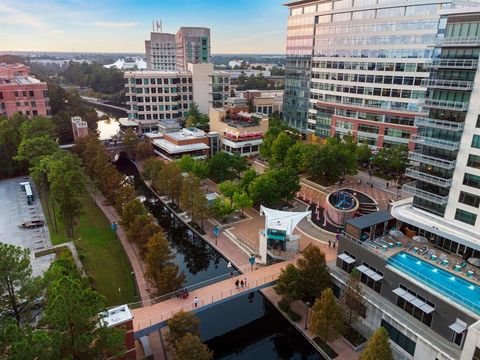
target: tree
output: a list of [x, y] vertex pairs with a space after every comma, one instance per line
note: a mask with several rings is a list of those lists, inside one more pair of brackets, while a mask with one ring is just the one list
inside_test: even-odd
[[153, 149], [151, 144], [147, 141], [139, 141], [134, 150], [136, 157], [136, 159], [140, 160], [144, 160], [152, 156], [153, 156]]
[[405, 170], [408, 165], [407, 156], [407, 151], [406, 147], [402, 146], [396, 146], [389, 148], [382, 148], [377, 152], [371, 164], [380, 169], [383, 173], [393, 175], [391, 176], [397, 177], [403, 174]]
[[58, 146], [54, 140], [50, 136], [45, 135], [36, 137], [23, 139], [20, 144], [18, 150], [18, 154], [14, 158], [15, 160], [20, 161], [24, 161], [29, 162], [30, 166], [34, 166], [44, 156], [51, 155], [58, 150]]
[[344, 306], [346, 313], [346, 322], [350, 325], [366, 312], [366, 304], [363, 295], [364, 293], [359, 281], [360, 277], [360, 273], [355, 268], [350, 274], [349, 278], [346, 284], [343, 294], [341, 298], [341, 302]]
[[183, 178], [181, 193], [180, 200], [180, 204], [183, 210], [188, 212], [192, 212], [193, 204], [196, 193], [201, 193], [200, 184], [200, 180], [196, 176], [192, 174], [188, 174], [187, 176]]
[[17, 161], [13, 158], [17, 155], [19, 145], [21, 142], [20, 128], [25, 121], [29, 121], [25, 117], [18, 113], [15, 113], [10, 119], [2, 118], [0, 115], [0, 154], [3, 154], [0, 157], [0, 177], [8, 177], [22, 172], [27, 167], [24, 161]]
[[286, 268], [282, 269], [280, 274], [275, 285], [274, 290], [286, 300], [289, 307], [293, 301], [300, 299], [301, 295], [301, 280], [300, 274], [297, 268], [292, 264], [287, 264]]
[[288, 149], [284, 160], [284, 164], [287, 168], [288, 167], [295, 169], [298, 173], [303, 171], [303, 157], [304, 149], [307, 145], [299, 141], [294, 144], [294, 145], [289, 148]]
[[240, 188], [237, 182], [235, 182], [231, 180], [226, 180], [218, 185], [219, 190], [221, 191], [223, 195], [230, 199], [231, 202], [235, 193], [240, 192]]
[[204, 193], [199, 191], [194, 194], [194, 197], [192, 203], [192, 218], [196, 220], [196, 219], [200, 218], [202, 231], [204, 228], [204, 219], [212, 214], [211, 209], [208, 203], [208, 201]]
[[191, 155], [183, 155], [181, 159], [177, 161], [178, 166], [179, 166], [183, 173], [184, 172], [191, 173], [195, 170], [194, 169], [196, 161]]
[[127, 230], [127, 239], [131, 242], [135, 243], [141, 251], [144, 251], [144, 247], [150, 237], [162, 230], [155, 222], [153, 218], [149, 213], [145, 215], [137, 215], [131, 223]]
[[258, 204], [262, 204], [268, 206], [274, 206], [281, 200], [279, 186], [275, 179], [268, 172], [261, 175], [251, 182], [248, 188], [248, 193], [251, 198], [254, 202]]
[[158, 179], [164, 166], [164, 163], [156, 157], [150, 157], [144, 161], [142, 174], [146, 181], [147, 180], [151, 180]]
[[178, 340], [183, 337], [188, 333], [195, 335], [200, 335], [200, 322], [198, 318], [192, 313], [181, 310], [173, 315], [167, 322], [169, 328], [169, 332], [168, 339], [169, 343], [174, 344]]
[[217, 197], [214, 201], [214, 211], [216, 215], [217, 216], [221, 218], [225, 223], [227, 220], [228, 216], [234, 212], [235, 211], [235, 207], [233, 206], [231, 201], [227, 201], [225, 198], [221, 197]]
[[384, 327], [379, 327], [373, 334], [367, 343], [366, 347], [360, 355], [359, 360], [392, 360], [394, 359], [387, 332]]
[[301, 278], [302, 298], [311, 301], [321, 296], [321, 293], [329, 286], [330, 278], [326, 262], [325, 255], [319, 247], [314, 245], [311, 245], [304, 250], [301, 258], [297, 260], [298, 270]]
[[238, 208], [241, 210], [241, 216], [244, 217], [244, 208], [248, 208], [253, 206], [253, 202], [250, 198], [247, 193], [243, 192], [235, 192], [233, 196], [233, 204]]
[[153, 181], [154, 186], [170, 198], [174, 204], [179, 205], [179, 199], [181, 194], [183, 178], [181, 168], [174, 162], [170, 162], [164, 166], [162, 171]]
[[237, 154], [233, 155], [230, 155], [224, 152], [218, 152], [208, 160], [208, 176], [216, 182], [218, 183], [227, 180], [232, 180], [239, 177], [241, 172], [247, 169], [247, 164], [246, 159], [241, 156]]
[[244, 172], [239, 184], [240, 188], [245, 191], [248, 191], [248, 188], [251, 182], [255, 180], [258, 176], [258, 175], [254, 169], [249, 169]]
[[311, 326], [311, 330], [316, 335], [325, 343], [336, 340], [341, 334], [343, 330], [343, 319], [341, 307], [337, 303], [331, 288], [326, 288], [322, 293], [320, 298], [317, 298], [312, 309]]
[[146, 215], [149, 213], [145, 207], [141, 202], [141, 201], [135, 198], [126, 203], [123, 208], [120, 223], [121, 227], [122, 226], [128, 231], [131, 224], [137, 216], [142, 215]]
[[269, 164], [272, 167], [278, 167], [283, 166], [289, 148], [293, 146], [297, 142], [293, 138], [286, 133], [282, 131], [273, 142], [271, 146], [271, 154]]
[[81, 197], [85, 191], [85, 181], [84, 170], [81, 164], [81, 160], [75, 155], [66, 151], [60, 150], [47, 158], [46, 159], [47, 177], [50, 185], [51, 193], [59, 209], [59, 220], [65, 226], [67, 234], [72, 239], [74, 235], [74, 227], [75, 219], [81, 214], [82, 206]]
[[158, 296], [174, 291], [180, 288], [185, 279], [184, 273], [178, 274], [178, 266], [171, 261], [174, 257], [169, 244], [162, 231], [160, 231], [150, 237], [144, 247], [145, 255], [145, 263], [147, 264], [148, 268], [145, 275], [156, 289], [155, 295]]
[[370, 160], [372, 156], [372, 153], [370, 148], [367, 143], [362, 143], [357, 146], [357, 150], [356, 150], [358, 161], [361, 163], [368, 163]]
[[130, 128], [126, 130], [126, 131], [123, 138], [123, 143], [127, 152], [131, 155], [135, 150], [140, 141], [137, 134], [133, 131], [134, 130]]
[[20, 131], [22, 139], [26, 139], [38, 137], [46, 136], [54, 140], [56, 133], [54, 125], [51, 119], [37, 116], [32, 119], [28, 121], [22, 123]]
[[206, 345], [202, 343], [199, 337], [188, 333], [185, 336], [175, 342], [175, 360], [213, 360], [213, 353]]
[[283, 167], [283, 168], [271, 170], [267, 172], [264, 176], [271, 176], [278, 185], [279, 193], [279, 197], [288, 200], [292, 200], [301, 187], [300, 184], [300, 180], [297, 172], [294, 168]]
[[101, 318], [101, 314], [104, 309], [104, 298], [91, 289], [87, 283], [76, 270], [72, 271], [72, 266], [65, 267], [63, 262], [55, 263], [47, 273], [48, 281], [46, 304], [42, 321], [49, 330], [50, 335], [54, 338], [55, 345], [60, 353], [59, 358], [84, 359], [101, 358], [123, 355], [124, 351], [124, 331], [116, 328], [108, 328]]
[[200, 113], [200, 112], [196, 103], [192, 103], [190, 110], [189, 110], [187, 119], [185, 127], [190, 128], [188, 127], [207, 128], [209, 123], [209, 119], [207, 115]]
[[41, 287], [40, 279], [33, 277], [30, 262], [30, 255], [29, 250], [0, 242], [0, 293], [4, 295], [0, 297], [0, 314], [3, 316], [13, 316], [19, 325], [24, 320], [29, 320], [28, 316], [32, 308], [35, 304], [35, 299], [40, 295]]

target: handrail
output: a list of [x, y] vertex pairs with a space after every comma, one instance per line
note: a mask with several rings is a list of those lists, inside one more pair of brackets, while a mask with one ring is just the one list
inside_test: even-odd
[[469, 102], [454, 101], [448, 100], [442, 100], [438, 99], [426, 98], [423, 105], [427, 107], [432, 107], [437, 108], [454, 110], [461, 111], [467, 111], [469, 106]]
[[[231, 287], [227, 289], [208, 296], [208, 298], [200, 299], [197, 307], [195, 307], [191, 299], [187, 300], [188, 304], [176, 307], [171, 310], [163, 312], [147, 320], [142, 321], [136, 324], [136, 329], [133, 331], [138, 331], [142, 329], [170, 319], [174, 314], [180, 311], [191, 311], [216, 302], [220, 300], [226, 299], [234, 295], [242, 292], [242, 288]], [[249, 282], [244, 290], [250, 290], [275, 281], [280, 272], [272, 274], [259, 279], [255, 280], [255, 287]]]
[[[442, 291], [456, 299], [462, 301], [466, 306], [471, 308], [474, 312], [478, 312], [480, 315], [480, 305], [460, 295], [456, 292], [438, 283], [432, 279], [423, 274], [391, 257], [388, 260], [387, 264], [393, 264], [395, 268], [395, 266], [406, 270], [410, 273], [412, 273], [417, 277], [423, 280], [422, 282], [428, 286], [430, 285], [434, 285], [433, 287], [440, 291]], [[419, 259], [419, 260], [424, 262], [440, 270], [445, 271], [437, 266], [433, 265], [429, 263]], [[468, 281], [461, 278], [452, 274], [452, 275], [459, 279], [463, 281], [468, 282]], [[479, 285], [472, 284], [474, 287]]]
[[438, 204], [443, 205], [447, 203], [448, 201], [448, 196], [442, 196], [430, 193], [430, 192], [420, 189], [419, 190], [416, 186], [416, 181], [414, 181], [403, 185], [403, 190], [411, 194]]
[[464, 122], [459, 122], [444, 120], [437, 119], [417, 116], [415, 119], [414, 124], [417, 128], [421, 126], [426, 127], [438, 128], [447, 130], [452, 131], [460, 131], [464, 129]]
[[423, 163], [439, 167], [447, 169], [453, 169], [455, 168], [456, 160], [447, 160], [439, 158], [432, 156], [426, 155], [422, 153], [414, 151], [410, 151], [408, 154], [408, 159], [413, 161], [417, 161]]
[[407, 168], [405, 172], [405, 175], [421, 181], [423, 181], [444, 187], [447, 187], [451, 186], [453, 179], [451, 178], [447, 179], [437, 176], [429, 174], [419, 170], [419, 169], [415, 167], [413, 168]]
[[342, 236], [347, 238], [351, 241], [352, 241], [370, 251], [386, 259], [389, 257], [383, 250], [379, 250], [372, 244], [371, 246], [367, 243], [356, 238], [349, 234], [344, 231], [341, 232]]

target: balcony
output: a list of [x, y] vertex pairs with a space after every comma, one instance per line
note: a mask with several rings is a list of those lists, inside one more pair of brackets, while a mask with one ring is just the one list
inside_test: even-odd
[[445, 178], [429, 174], [418, 170], [419, 169], [415, 167], [413, 168], [407, 168], [405, 174], [405, 175], [417, 180], [423, 181], [428, 183], [442, 187], [450, 187], [452, 183], [452, 178], [446, 179]]
[[416, 134], [412, 136], [412, 141], [417, 144], [422, 145], [433, 147], [444, 150], [455, 151], [459, 149], [460, 145], [460, 141], [452, 141], [428, 137], [417, 134]]
[[475, 59], [435, 59], [430, 63], [426, 63], [425, 66], [433, 68], [442, 68], [463, 69], [476, 69], [477, 67], [478, 61]]
[[463, 46], [467, 47], [470, 46], [474, 47], [476, 46], [480, 46], [480, 37], [475, 36], [467, 37], [451, 37], [437, 38], [435, 44], [436, 46], [445, 47], [450, 47]]
[[448, 200], [448, 196], [440, 196], [421, 189], [416, 188], [416, 181], [414, 181], [403, 185], [402, 189], [412, 195], [440, 205], [444, 205], [447, 204]]
[[426, 127], [439, 129], [451, 131], [463, 131], [464, 127], [464, 123], [457, 122], [444, 120], [440, 120], [431, 118], [423, 117], [416, 117], [414, 125], [417, 127]]
[[435, 157], [422, 154], [423, 153], [415, 152], [409, 152], [408, 157], [409, 160], [414, 161], [420, 162], [426, 164], [442, 168], [450, 170], [455, 168], [456, 161], [454, 160], [450, 161]]
[[469, 90], [473, 89], [473, 81], [448, 80], [436, 79], [431, 79], [427, 78], [421, 80], [421, 86], [425, 86], [431, 88], [443, 89], [452, 90]]
[[430, 99], [425, 99], [423, 104], [425, 107], [429, 107], [448, 110], [461, 111], [467, 111], [468, 109], [469, 103], [467, 102], [453, 101], [446, 100]]

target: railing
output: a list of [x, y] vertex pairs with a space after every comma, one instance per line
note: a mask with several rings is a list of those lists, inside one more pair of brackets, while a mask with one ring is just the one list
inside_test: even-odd
[[419, 126], [441, 129], [451, 131], [463, 131], [465, 124], [462, 122], [458, 122], [443, 120], [436, 119], [424, 117], [416, 117], [414, 123], [415, 127], [421, 127]]
[[447, 179], [441, 178], [443, 177], [436, 176], [420, 171], [415, 168], [407, 168], [405, 174], [405, 175], [421, 181], [427, 182], [436, 185], [443, 187], [450, 187], [452, 183], [452, 178]]
[[286, 251], [272, 248], [271, 246], [267, 246], [267, 254], [268, 252], [270, 256], [279, 258], [284, 260], [288, 260], [293, 259], [298, 252], [296, 251]]
[[[425, 273], [421, 273], [410, 267], [393, 258], [389, 258], [387, 265], [392, 265], [397, 268], [405, 270], [411, 275], [413, 275], [417, 278], [421, 279], [425, 285], [430, 286], [439, 291], [444, 293], [444, 295], [450, 296], [455, 299], [459, 300], [467, 307], [475, 312], [480, 315], [480, 304], [472, 301], [460, 295], [456, 292], [435, 281]], [[441, 270], [443, 269], [434, 266]]]
[[430, 63], [428, 63], [424, 64], [428, 67], [449, 68], [471, 69], [475, 69], [477, 67], [478, 61], [475, 59], [435, 59]]
[[263, 278], [248, 282], [246, 287], [242, 288], [231, 287], [199, 300], [198, 306], [196, 308], [190, 299], [185, 301], [189, 304], [179, 306], [167, 311], [165, 311], [147, 320], [137, 323], [134, 331], [139, 331], [150, 326], [160, 323], [169, 319], [176, 313], [180, 311], [191, 311], [216, 302], [233, 296], [240, 293], [244, 290], [251, 290], [271, 283], [275, 281], [280, 273], [280, 271], [277, 273], [263, 277]]
[[379, 250], [375, 244], [372, 244], [370, 240], [362, 241], [343, 231], [342, 236], [357, 244], [379, 256], [385, 259], [387, 259], [389, 256], [385, 253], [383, 249]]
[[426, 164], [447, 169], [454, 169], [455, 167], [456, 161], [454, 160], [450, 160], [452, 161], [442, 159], [435, 157], [422, 154], [423, 153], [409, 151], [408, 155], [408, 159], [413, 161], [417, 161]]
[[471, 90], [473, 87], [473, 81], [448, 80], [438, 79], [433, 79], [425, 78], [427, 79], [422, 79], [421, 84], [421, 86], [432, 87], [430, 88], [450, 89]]
[[465, 37], [451, 37], [437, 38], [435, 42], [436, 46], [480, 46], [480, 37], [472, 36], [469, 36]]
[[418, 144], [423, 145], [429, 146], [437, 148], [446, 150], [455, 151], [459, 149], [460, 145], [460, 141], [454, 141], [439, 139], [423, 136], [419, 134], [414, 134], [412, 137], [412, 141]]
[[238, 236], [234, 234], [231, 234], [233, 238], [232, 240], [238, 243], [244, 247], [251, 253], [255, 255], [257, 255], [259, 254], [259, 250], [258, 249], [254, 244], [249, 241]]
[[412, 105], [409, 103], [401, 103], [406, 105], [403, 107], [397, 106], [393, 106], [390, 104], [383, 103], [379, 104], [371, 103], [356, 102], [343, 99], [342, 101], [324, 100], [318, 100], [318, 102], [325, 103], [335, 103], [341, 105], [350, 105], [358, 107], [372, 108], [379, 109], [386, 109], [392, 111], [406, 112], [417, 113], [422, 112], [418, 109], [408, 108]]
[[421, 189], [416, 188], [416, 181], [413, 181], [413, 182], [406, 184], [403, 185], [403, 190], [413, 195], [418, 197], [435, 203], [441, 205], [445, 205], [448, 201], [448, 196], [440, 196]]
[[442, 109], [450, 110], [463, 111], [467, 111], [470, 103], [466, 102], [454, 101], [447, 100], [431, 99], [429, 98], [424, 100], [424, 106], [428, 107], [432, 107]]

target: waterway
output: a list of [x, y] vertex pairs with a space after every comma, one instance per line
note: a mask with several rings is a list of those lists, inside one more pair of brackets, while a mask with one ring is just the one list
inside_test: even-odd
[[[315, 349], [280, 313], [259, 291], [217, 305], [198, 314], [201, 321], [201, 337], [214, 353], [214, 358], [220, 360], [248, 360], [252, 359], [273, 360], [277, 359], [306, 360], [320, 360], [324, 359]], [[196, 237], [185, 225], [175, 226], [172, 216], [146, 185], [142, 181], [134, 164], [124, 157], [120, 157], [116, 164], [118, 170], [124, 174], [132, 178], [138, 195], [144, 199], [147, 206], [167, 234], [175, 255], [174, 261], [186, 275], [185, 287], [218, 278], [228, 277], [230, 271], [227, 267], [227, 261], [213, 248], [200, 238]]]

